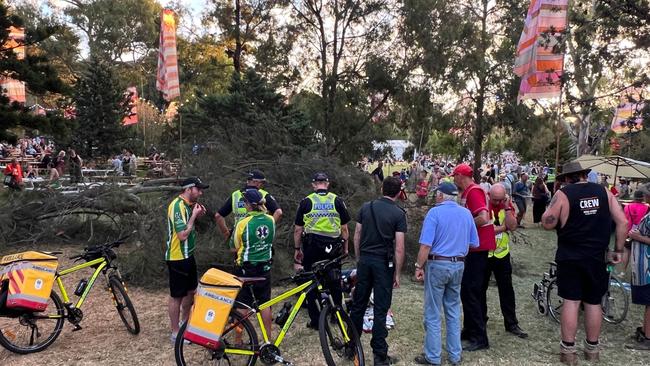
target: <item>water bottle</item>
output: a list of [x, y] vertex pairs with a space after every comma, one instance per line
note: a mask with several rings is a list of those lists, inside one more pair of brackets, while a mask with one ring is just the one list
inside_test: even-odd
[[275, 323], [281, 327], [283, 327], [286, 322], [287, 321], [291, 311], [292, 303], [288, 302], [286, 302], [278, 313], [275, 320]]
[[88, 280], [87, 282], [85, 278], [82, 278], [81, 280], [74, 291], [74, 294], [78, 296], [81, 296], [84, 292], [86, 289], [86, 285], [88, 285]]

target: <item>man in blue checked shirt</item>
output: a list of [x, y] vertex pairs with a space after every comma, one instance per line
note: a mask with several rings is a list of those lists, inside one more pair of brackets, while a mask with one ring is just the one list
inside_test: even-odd
[[460, 363], [462, 350], [460, 334], [461, 328], [461, 305], [460, 290], [465, 258], [470, 246], [474, 248], [479, 246], [479, 239], [474, 220], [469, 210], [457, 204], [456, 200], [458, 193], [457, 187], [452, 183], [444, 182], [436, 189], [436, 206], [429, 210], [425, 218], [420, 238], [420, 248], [415, 266], [416, 279], [425, 283], [424, 318], [425, 333], [424, 352], [415, 358], [415, 363], [427, 365], [441, 365], [441, 313], [444, 307], [446, 323], [446, 348], [448, 352], [448, 360], [453, 366]]

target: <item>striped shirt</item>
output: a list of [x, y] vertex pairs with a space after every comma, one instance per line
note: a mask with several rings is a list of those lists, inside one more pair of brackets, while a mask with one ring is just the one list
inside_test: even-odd
[[192, 212], [192, 206], [179, 195], [169, 204], [167, 212], [168, 230], [168, 238], [165, 256], [165, 260], [170, 261], [181, 260], [186, 259], [192, 256], [195, 248], [196, 235], [195, 230], [191, 231], [186, 240], [182, 241], [178, 238], [178, 233], [186, 229]]

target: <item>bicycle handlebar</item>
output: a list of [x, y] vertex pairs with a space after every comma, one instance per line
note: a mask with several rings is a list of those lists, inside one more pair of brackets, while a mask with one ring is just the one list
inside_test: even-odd
[[92, 246], [84, 248], [84, 253], [70, 257], [71, 260], [84, 258], [85, 255], [89, 253], [95, 253], [102, 252], [106, 250], [119, 247], [122, 244], [132, 235], [128, 234], [110, 243], [105, 243], [100, 245]]
[[314, 276], [318, 273], [330, 267], [335, 264], [340, 264], [342, 260], [348, 257], [348, 254], [344, 254], [340, 256], [327, 262], [320, 265], [316, 268], [311, 271], [302, 271], [302, 270], [298, 272], [294, 275], [287, 278], [281, 279], [280, 281], [286, 280], [290, 280], [295, 281], [305, 278], [310, 278]]

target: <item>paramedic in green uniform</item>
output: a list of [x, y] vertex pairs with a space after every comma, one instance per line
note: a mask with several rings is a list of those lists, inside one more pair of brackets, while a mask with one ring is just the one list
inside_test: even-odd
[[169, 237], [166, 245], [165, 258], [169, 272], [170, 297], [168, 303], [168, 311], [172, 329], [171, 340], [174, 344], [179, 328], [179, 317], [183, 322], [187, 321], [192, 306], [194, 293], [198, 284], [196, 263], [193, 255], [196, 241], [196, 233], [194, 229], [195, 220], [204, 214], [206, 210], [201, 204], [197, 203], [198, 199], [209, 186], [196, 177], [188, 178], [181, 183], [183, 192], [169, 204], [167, 212], [168, 231]]
[[[271, 299], [271, 271], [272, 248], [275, 232], [275, 219], [266, 213], [265, 201], [261, 192], [254, 188], [243, 191], [243, 197], [247, 213], [245, 217], [238, 221], [233, 234], [233, 241], [236, 252], [235, 275], [242, 277], [262, 277], [266, 279], [261, 282], [255, 282], [252, 287], [252, 294], [248, 287], [241, 290], [236, 300], [252, 307], [253, 299], [253, 294], [259, 305]], [[271, 338], [272, 311], [270, 307], [261, 311], [267, 335]]]

